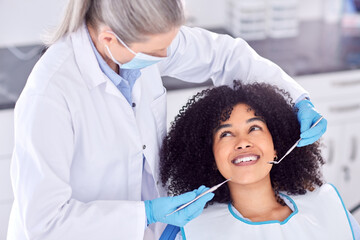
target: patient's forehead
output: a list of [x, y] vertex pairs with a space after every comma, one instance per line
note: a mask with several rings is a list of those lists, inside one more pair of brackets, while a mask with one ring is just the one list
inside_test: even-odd
[[248, 113], [252, 115], [255, 115], [256, 113], [254, 109], [252, 107], [245, 103], [239, 103], [235, 105], [234, 105], [232, 109], [230, 117], [234, 112], [234, 110], [236, 111], [240, 111]]
[[[227, 122], [236, 117], [237, 118], [246, 118], [243, 120], [247, 120], [247, 118], [251, 118], [255, 117], [260, 120], [264, 122], [266, 124], [264, 117], [257, 113], [256, 110], [247, 104], [245, 103], [238, 103], [232, 107], [231, 114], [230, 112], [229, 118], [221, 122], [223, 123]], [[234, 112], [236, 112], [236, 115], [234, 115]]]

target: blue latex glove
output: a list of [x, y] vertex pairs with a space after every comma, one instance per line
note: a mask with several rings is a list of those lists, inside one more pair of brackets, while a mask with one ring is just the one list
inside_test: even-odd
[[313, 104], [312, 104], [310, 100], [304, 99], [296, 104], [295, 106], [298, 110], [297, 116], [298, 120], [300, 123], [300, 132], [301, 132], [300, 136], [302, 139], [298, 144], [297, 146], [300, 147], [308, 145], [313, 143], [319, 139], [325, 132], [327, 127], [327, 121], [325, 118], [320, 121], [314, 128], [310, 129], [310, 128], [321, 116], [315, 109]]
[[209, 189], [209, 188], [202, 186], [192, 192], [188, 192], [178, 196], [172, 197], [164, 197], [145, 201], [145, 207], [148, 224], [151, 224], [156, 222], [160, 222], [182, 227], [187, 223], [193, 219], [200, 215], [204, 208], [206, 203], [214, 197], [214, 193], [209, 193], [205, 195], [180, 211], [176, 212], [171, 215], [167, 216], [166, 215], [172, 212], [182, 205], [194, 199], [196, 196]]

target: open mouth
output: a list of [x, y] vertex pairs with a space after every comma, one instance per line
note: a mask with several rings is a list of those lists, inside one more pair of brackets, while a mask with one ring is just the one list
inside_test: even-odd
[[242, 156], [240, 156], [231, 161], [233, 164], [238, 166], [251, 165], [256, 163], [260, 157], [261, 156], [255, 155], [250, 155], [246, 156], [240, 157]]

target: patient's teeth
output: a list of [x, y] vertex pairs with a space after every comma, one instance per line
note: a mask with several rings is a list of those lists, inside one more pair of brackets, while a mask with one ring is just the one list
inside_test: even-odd
[[234, 160], [233, 163], [236, 164], [243, 162], [246, 162], [253, 161], [257, 160], [257, 157], [255, 156], [249, 156], [247, 157], [239, 158]]

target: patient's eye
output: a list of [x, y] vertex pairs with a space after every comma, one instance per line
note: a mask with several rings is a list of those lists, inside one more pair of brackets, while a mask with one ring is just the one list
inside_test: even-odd
[[261, 130], [263, 129], [261, 127], [257, 125], [254, 125], [249, 128], [249, 132]]
[[225, 131], [220, 134], [220, 138], [231, 136], [232, 136], [232, 133], [229, 131]]

